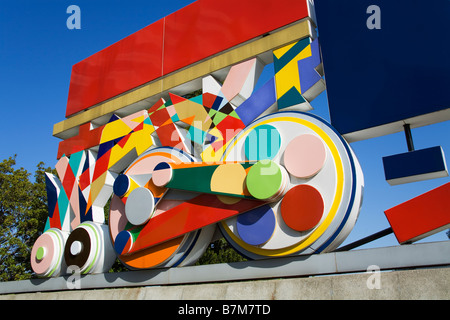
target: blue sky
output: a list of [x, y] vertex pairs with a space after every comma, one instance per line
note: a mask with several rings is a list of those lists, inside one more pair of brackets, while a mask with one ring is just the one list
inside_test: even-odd
[[[0, 132], [3, 136], [0, 140], [0, 161], [16, 154], [18, 167], [23, 167], [32, 173], [41, 160], [48, 166], [54, 166], [56, 162], [57, 147], [60, 140], [52, 136], [53, 124], [64, 120], [72, 65], [138, 30], [194, 1], [191, 0], [177, 0], [155, 1], [131, 0], [127, 1], [111, 0], [0, 0], [0, 105], [2, 113], [0, 120]], [[408, 151], [403, 132], [350, 144], [362, 165], [365, 178], [365, 189], [363, 206], [355, 228], [344, 243], [348, 243], [389, 227], [383, 211], [414, 197], [450, 181], [449, 177], [391, 187], [385, 180], [381, 157]], [[450, 122], [445, 122], [412, 130], [415, 147], [419, 149], [440, 145], [446, 154], [450, 154]], [[69, 16], [66, 12], [67, 7], [74, 4], [81, 8], [81, 30], [68, 30], [65, 22]], [[314, 113], [324, 118], [329, 119], [325, 92], [313, 101]], [[397, 245], [395, 237], [391, 235], [363, 247], [386, 246]], [[447, 240], [445, 231], [421, 241], [438, 241]]]

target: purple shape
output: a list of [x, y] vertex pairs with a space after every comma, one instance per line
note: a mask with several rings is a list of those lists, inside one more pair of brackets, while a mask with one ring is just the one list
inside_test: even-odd
[[275, 229], [276, 222], [274, 213], [272, 209], [269, 205], [263, 205], [263, 206], [256, 208], [244, 213], [240, 214], [237, 218], [237, 231], [241, 239], [248, 244], [257, 246], [262, 244], [266, 242], [271, 238], [273, 233]]
[[315, 39], [311, 44], [311, 52], [313, 54], [309, 57], [298, 61], [299, 78], [300, 78], [301, 93], [303, 94], [308, 90], [322, 78], [315, 69], [321, 62], [319, 47], [318, 39]]
[[253, 92], [251, 96], [238, 107], [235, 110], [241, 120], [246, 126], [250, 123], [276, 102], [275, 80], [272, 78], [256, 91]]

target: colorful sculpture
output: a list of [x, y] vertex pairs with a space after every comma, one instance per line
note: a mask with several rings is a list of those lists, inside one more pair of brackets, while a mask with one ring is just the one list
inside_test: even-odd
[[[89, 122], [81, 126], [78, 134], [61, 142], [58, 150], [57, 177], [47, 173], [49, 214], [44, 233], [35, 244], [32, 254], [32, 267], [40, 276], [58, 276], [70, 265], [77, 266], [82, 274], [107, 272], [117, 257], [131, 269], [181, 266], [194, 263], [208, 246], [218, 225], [224, 236], [242, 254], [252, 259], [327, 251], [341, 243], [355, 222], [359, 210], [363, 183], [361, 170], [347, 143], [323, 120], [297, 110], [310, 110], [308, 90], [322, 79], [315, 69], [320, 63], [319, 43], [306, 38], [274, 52], [274, 63], [264, 65], [257, 57], [232, 66], [222, 85], [210, 75], [202, 79], [202, 93], [189, 99], [170, 93], [168, 99], [160, 99], [150, 108], [122, 118], [114, 114], [106, 124], [95, 128]], [[108, 221], [105, 225], [104, 205], [111, 199]]]
[[[75, 269], [82, 274], [107, 272], [117, 258], [130, 269], [186, 266], [197, 261], [212, 240], [217, 229], [234, 248], [249, 259], [261, 259], [297, 255], [306, 255], [332, 251], [341, 244], [353, 228], [360, 210], [364, 183], [361, 167], [347, 142], [327, 121], [306, 112], [312, 109], [310, 102], [325, 89], [319, 42], [311, 33], [310, 1], [282, 0], [299, 11], [293, 17], [289, 6], [278, 6], [270, 25], [273, 30], [294, 22], [293, 30], [308, 30], [305, 34], [281, 46], [271, 45], [270, 51], [248, 56], [242, 43], [267, 32], [267, 20], [252, 16], [254, 29], [235, 35], [226, 42], [217, 43], [212, 33], [204, 36], [213, 43], [205, 45], [205, 53], [184, 43], [186, 37], [172, 37], [176, 21], [186, 21], [188, 14], [204, 6], [213, 11], [218, 9], [216, 1], [200, 0], [182, 11], [157, 22], [103, 51], [74, 66], [67, 113], [71, 121], [68, 132], [80, 118], [78, 133], [64, 133], [58, 150], [57, 175], [47, 174], [47, 189], [49, 214], [44, 231], [32, 248], [31, 264], [35, 274], [44, 277], [55, 277]], [[150, 58], [144, 61], [134, 77], [119, 80], [116, 87], [104, 84], [101, 75], [109, 79], [120, 74], [121, 63], [111, 60], [108, 68], [100, 69], [103, 59], [124, 55], [124, 49], [146, 53], [155, 58], [164, 54], [164, 64], [155, 66]], [[222, 67], [197, 76], [198, 69], [181, 69], [193, 63], [201, 66], [202, 59], [241, 44], [246, 58], [226, 65], [235, 52], [221, 60], [208, 60], [209, 65], [220, 62]], [[386, 211], [387, 218], [395, 222], [394, 232], [404, 232], [405, 204]], [[407, 236], [404, 241], [419, 238], [423, 234], [448, 225], [448, 215], [441, 213], [438, 223]], [[95, 116], [99, 107], [88, 108], [110, 98], [119, 99], [113, 113], [105, 112]], [[153, 84], [160, 87], [157, 94], [141, 97], [144, 102], [128, 102], [129, 94], [139, 95]], [[181, 56], [164, 49], [175, 48], [174, 43], [183, 48], [191, 48], [197, 56]], [[448, 192], [448, 188], [441, 189], [418, 201], [422, 204]], [[139, 41], [150, 39], [149, 35], [162, 43], [135, 47]], [[236, 21], [245, 16], [247, 2]], [[84, 120], [81, 110], [91, 117]], [[105, 206], [109, 201], [109, 211], [105, 213]], [[92, 88], [100, 90], [95, 95]], [[166, 86], [174, 90], [162, 90]]]

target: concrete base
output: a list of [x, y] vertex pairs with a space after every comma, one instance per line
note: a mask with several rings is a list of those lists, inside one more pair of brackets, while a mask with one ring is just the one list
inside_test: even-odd
[[374, 272], [297, 278], [216, 283], [162, 286], [89, 290], [77, 290], [0, 295], [0, 299], [13, 300], [17, 299], [86, 300], [197, 300], [306, 300], [312, 299], [343, 300], [361, 299], [366, 300], [382, 300], [437, 299], [446, 300], [450, 299], [450, 268], [446, 267], [396, 271]]

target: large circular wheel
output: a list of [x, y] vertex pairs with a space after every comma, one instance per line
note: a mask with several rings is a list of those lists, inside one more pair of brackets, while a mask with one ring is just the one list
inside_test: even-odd
[[[362, 199], [363, 177], [360, 165], [346, 141], [327, 122], [316, 116], [300, 112], [278, 112], [258, 119], [242, 131], [233, 139], [224, 153], [222, 160], [241, 162], [247, 160], [271, 162], [285, 169], [288, 174], [287, 185], [283, 190], [283, 196], [265, 206], [223, 221], [219, 225], [223, 234], [233, 247], [245, 256], [252, 259], [324, 252], [331, 251], [344, 241], [356, 222]], [[264, 184], [264, 180], [269, 181], [276, 175], [267, 170], [267, 174], [256, 175], [256, 179], [251, 179], [250, 172], [247, 177], [247, 188], [252, 188], [261, 193], [267, 192], [273, 183]]]
[[123, 176], [118, 177], [114, 185], [114, 194], [110, 205], [109, 228], [115, 251], [118, 255], [121, 262], [131, 269], [141, 269], [157, 267], [170, 267], [187, 265], [193, 263], [201, 256], [211, 240], [215, 229], [215, 225], [211, 225], [164, 242], [132, 253], [127, 252], [142, 230], [149, 221], [189, 199], [194, 195], [184, 192], [180, 192], [155, 185], [153, 177], [158, 170], [157, 165], [161, 163], [189, 163], [195, 160], [192, 156], [180, 150], [169, 147], [161, 147], [148, 150], [139, 157], [124, 171]]

